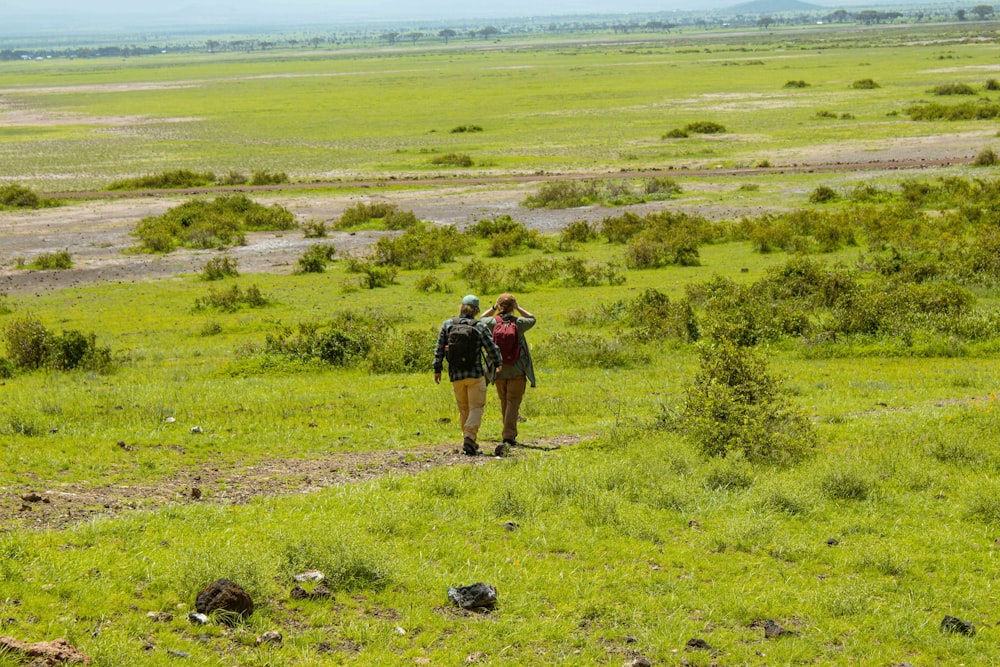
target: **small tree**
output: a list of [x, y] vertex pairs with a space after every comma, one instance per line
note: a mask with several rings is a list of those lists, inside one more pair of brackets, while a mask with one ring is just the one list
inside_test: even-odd
[[449, 40], [457, 35], [456, 31], [450, 28], [446, 28], [439, 31], [438, 36], [444, 39], [446, 44], [448, 44]]

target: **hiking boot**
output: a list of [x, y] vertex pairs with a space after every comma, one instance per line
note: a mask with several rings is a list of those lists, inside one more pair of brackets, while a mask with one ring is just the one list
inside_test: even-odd
[[471, 456], [477, 455], [479, 451], [479, 447], [475, 440], [469, 437], [465, 437], [463, 441], [463, 450], [464, 454]]
[[497, 457], [505, 457], [509, 455], [511, 451], [509, 441], [505, 441], [498, 445], [497, 445], [494, 451], [494, 455]]

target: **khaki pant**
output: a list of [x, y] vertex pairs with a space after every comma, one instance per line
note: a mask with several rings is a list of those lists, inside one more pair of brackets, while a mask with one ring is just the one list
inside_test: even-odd
[[504, 380], [499, 379], [495, 381], [497, 392], [500, 402], [503, 424], [502, 437], [503, 441], [517, 441], [519, 410], [526, 389], [527, 381], [525, 374], [513, 378]]
[[452, 384], [460, 416], [460, 424], [464, 436], [476, 440], [481, 423], [487, 395], [487, 385], [484, 377], [455, 380]]

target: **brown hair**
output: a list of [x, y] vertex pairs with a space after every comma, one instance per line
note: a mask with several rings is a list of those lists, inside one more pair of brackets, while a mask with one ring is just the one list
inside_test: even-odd
[[508, 293], [504, 293], [497, 298], [496, 303], [501, 313], [506, 314], [510, 313], [516, 303], [516, 299], [513, 294]]
[[460, 316], [470, 318], [475, 316], [479, 312], [479, 308], [471, 305], [466, 304], [462, 304], [460, 308]]

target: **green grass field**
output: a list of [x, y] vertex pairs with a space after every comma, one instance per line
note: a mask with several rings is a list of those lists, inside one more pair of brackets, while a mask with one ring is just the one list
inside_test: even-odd
[[[365, 289], [342, 257], [321, 274], [244, 274], [211, 283], [194, 274], [137, 283], [96, 283], [62, 290], [0, 294], [0, 359], [14, 357], [10, 328], [30, 314], [53, 335], [73, 330], [94, 334], [116, 359], [114, 372], [12, 369], [0, 381], [0, 634], [34, 642], [63, 637], [104, 665], [260, 665], [623, 665], [642, 655], [657, 665], [981, 665], [998, 663], [995, 581], [1000, 537], [997, 291], [997, 266], [972, 250], [996, 247], [992, 169], [952, 168], [876, 176], [888, 191], [909, 178], [968, 187], [945, 201], [905, 210], [898, 198], [871, 208], [852, 200], [811, 206], [808, 195], [821, 183], [845, 193], [872, 180], [862, 173], [682, 179], [682, 206], [745, 211], [764, 206], [806, 211], [802, 219], [857, 223], [859, 242], [805, 257], [857, 278], [858, 301], [844, 310], [774, 297], [742, 307], [739, 288], [761, 284], [801, 258], [789, 251], [757, 252], [750, 234], [698, 244], [698, 266], [628, 266], [629, 246], [599, 239], [560, 247], [554, 234], [505, 258], [488, 257], [488, 241], [468, 241], [457, 258], [429, 269], [402, 269], [388, 287]], [[985, 147], [996, 132], [992, 121], [917, 123], [890, 113], [931, 97], [931, 86], [957, 80], [980, 86], [989, 77], [997, 46], [950, 27], [806, 37], [786, 33], [622, 48], [535, 44], [491, 50], [347, 53], [0, 64], [0, 121], [12, 109], [49, 118], [77, 112], [87, 123], [0, 125], [0, 175], [47, 192], [100, 187], [116, 179], [173, 169], [282, 171], [299, 180], [437, 173], [428, 159], [451, 151], [474, 155], [480, 172], [590, 171], [711, 165], [746, 165], [837, 145], [969, 133]], [[540, 386], [527, 392], [521, 437], [528, 445], [507, 459], [435, 465], [430, 455], [460, 448], [451, 387], [434, 385], [430, 367], [434, 335], [472, 286], [459, 274], [475, 258], [493, 270], [568, 259], [621, 268], [624, 284], [581, 284], [563, 276], [526, 283], [517, 298], [540, 319], [530, 335]], [[816, 446], [792, 465], [709, 455], [678, 424], [716, 330], [801, 316], [810, 326], [754, 342], [787, 402], [807, 417]], [[266, 352], [270, 340], [302, 324], [334, 327], [374, 312], [392, 332], [365, 361], [343, 367]], [[232, 488], [274, 461], [300, 461], [310, 475], [333, 474], [350, 455], [360, 481], [311, 490], [302, 473], [287, 473], [291, 494], [264, 493], [237, 503]], [[194, 625], [187, 618], [199, 589], [221, 576], [237, 581], [254, 598], [257, 611], [243, 623]], [[652, 290], [694, 309], [703, 336], [696, 342], [642, 331], [661, 316], [616, 318]], [[902, 313], [875, 332], [836, 329], [837, 318], [866, 308], [879, 315], [879, 286], [929, 299], [938, 311]], [[479, 581], [497, 586], [500, 605], [489, 614], [464, 613], [448, 603], [447, 588]], [[212, 289], [259, 287], [268, 305], [231, 311], [197, 306]], [[201, 500], [179, 492], [126, 505], [87, 505], [83, 491], [126, 499], [128, 489], [184, 489], [198, 485]], [[293, 599], [294, 575], [313, 568], [325, 572], [330, 598]], [[426, 353], [422, 371], [378, 372], [378, 364], [415, 346]], [[701, 119], [723, 123], [727, 134], [664, 140], [663, 133]], [[44, 494], [56, 512], [73, 513], [39, 529], [28, 492]], [[491, 395], [481, 437], [490, 444], [501, 436], [496, 399]], [[394, 452], [407, 471], [363, 475], [384, 452]], [[941, 630], [945, 615], [975, 624], [972, 636]], [[932, 297], [958, 285], [968, 310]], [[849, 84], [871, 76], [882, 88], [856, 91]], [[24, 664], [19, 655], [0, 650], [0, 667]], [[271, 629], [283, 633], [281, 645], [255, 641]], [[152, 122], [123, 125], [108, 120], [136, 115]], [[482, 133], [449, 133], [449, 129], [480, 124]], [[785, 81], [802, 79], [810, 87], [784, 90]], [[739, 226], [724, 216], [704, 227]], [[788, 631], [770, 637], [768, 620]]]

